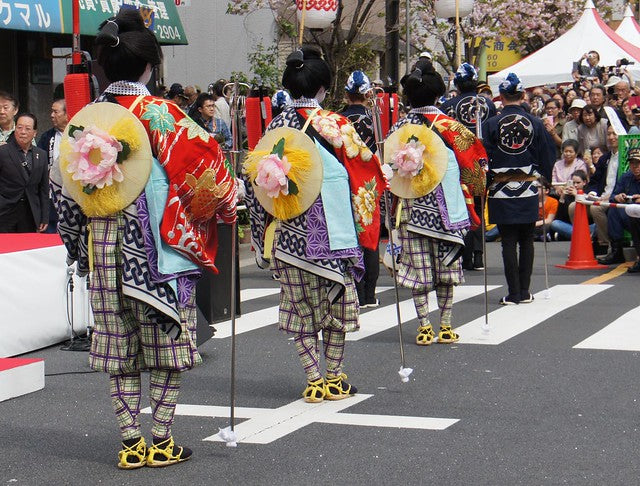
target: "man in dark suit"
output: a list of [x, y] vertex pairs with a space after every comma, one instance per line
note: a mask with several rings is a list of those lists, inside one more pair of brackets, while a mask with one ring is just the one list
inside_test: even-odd
[[46, 231], [49, 213], [48, 160], [46, 151], [32, 145], [37, 129], [37, 120], [34, 115], [25, 113], [18, 116], [16, 120], [15, 131], [9, 138], [6, 144], [0, 146], [0, 233], [16, 233], [41, 232]]
[[[57, 99], [52, 104], [50, 117], [53, 127], [42, 134], [39, 139], [37, 146], [44, 150], [48, 153], [48, 165], [50, 169], [59, 156], [59, 148], [62, 135], [68, 123], [66, 107], [66, 103], [64, 99]], [[53, 203], [50, 203], [49, 217], [47, 233], [57, 233], [57, 213]]]

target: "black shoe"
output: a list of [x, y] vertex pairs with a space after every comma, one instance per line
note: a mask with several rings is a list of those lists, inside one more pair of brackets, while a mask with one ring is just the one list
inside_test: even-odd
[[604, 256], [597, 258], [598, 263], [605, 265], [609, 265], [621, 263], [625, 262], [623, 251], [621, 246], [615, 246], [612, 250]]
[[596, 241], [594, 241], [592, 247], [593, 245], [593, 251], [595, 256], [602, 255], [606, 255], [608, 252], [608, 246], [606, 245], [601, 244]]
[[501, 298], [499, 302], [500, 305], [515, 305], [519, 304], [520, 300], [512, 296], [506, 296], [502, 298]]
[[474, 268], [474, 264], [472, 260], [463, 260], [462, 263], [462, 268], [465, 270], [473, 270]]
[[534, 301], [534, 297], [530, 292], [526, 292], [521, 294], [520, 303], [530, 303]]
[[474, 255], [473, 265], [473, 269], [476, 270], [484, 270], [484, 266], [483, 255], [481, 252], [476, 252]]
[[640, 273], [640, 260], [637, 260], [632, 266], [627, 269], [628, 273]]
[[372, 301], [367, 302], [364, 304], [360, 306], [363, 308], [376, 308], [380, 306], [380, 302], [379, 299], [376, 298]]

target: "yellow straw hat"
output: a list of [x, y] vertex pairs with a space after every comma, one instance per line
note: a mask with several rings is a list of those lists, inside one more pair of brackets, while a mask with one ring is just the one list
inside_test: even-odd
[[148, 180], [151, 168], [152, 154], [147, 134], [141, 122], [130, 112], [119, 104], [105, 102], [88, 105], [78, 112], [69, 122], [61, 139], [59, 164], [64, 186], [72, 197], [80, 206], [87, 216], [105, 216], [114, 214], [131, 204], [142, 192]]
[[448, 165], [448, 149], [439, 136], [426, 126], [408, 123], [400, 127], [387, 138], [384, 145], [384, 162], [393, 169], [393, 176], [390, 181], [390, 191], [396, 196], [409, 199], [421, 197], [429, 193], [440, 183], [444, 176]]
[[249, 153], [244, 164], [244, 170], [252, 185], [258, 200], [268, 213], [281, 220], [291, 219], [305, 212], [313, 203], [320, 193], [323, 177], [323, 167], [320, 153], [312, 139], [300, 130], [287, 127], [281, 127], [267, 132], [260, 140], [253, 151]]

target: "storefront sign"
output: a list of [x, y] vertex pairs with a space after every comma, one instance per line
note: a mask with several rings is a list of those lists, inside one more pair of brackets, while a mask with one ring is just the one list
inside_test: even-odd
[[[161, 44], [188, 44], [186, 36], [176, 9], [176, 0], [79, 0], [81, 34], [88, 35], [96, 35], [99, 25], [108, 18], [113, 16], [122, 8], [136, 8], [140, 10], [147, 26], [153, 31]], [[72, 20], [72, 0], [62, 2], [58, 0], [37, 0], [33, 2], [27, 2], [23, 0], [0, 0], [0, 28], [8, 29], [69, 34], [73, 33]]]

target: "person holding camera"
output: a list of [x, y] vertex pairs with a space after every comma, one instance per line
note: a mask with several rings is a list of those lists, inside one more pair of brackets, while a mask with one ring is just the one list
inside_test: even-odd
[[565, 123], [564, 114], [561, 108], [561, 104], [556, 98], [549, 98], [544, 105], [544, 115], [542, 118], [544, 126], [551, 137], [554, 143], [556, 151], [556, 158], [560, 158], [562, 154], [562, 135]]
[[574, 80], [578, 83], [585, 79], [595, 80], [596, 79], [601, 82], [603, 78], [603, 68], [598, 65], [600, 61], [600, 57], [597, 51], [592, 50], [583, 55], [578, 61], [574, 63], [572, 73]]

